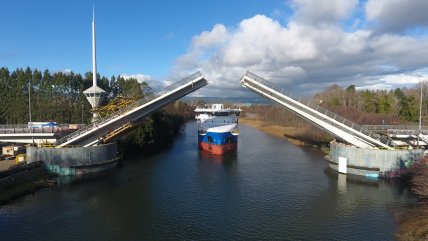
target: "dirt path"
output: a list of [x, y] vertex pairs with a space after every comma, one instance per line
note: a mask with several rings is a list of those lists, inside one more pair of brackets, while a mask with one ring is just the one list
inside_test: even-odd
[[9, 167], [15, 164], [15, 160], [4, 160], [0, 161], [0, 172], [4, 171], [9, 169]]

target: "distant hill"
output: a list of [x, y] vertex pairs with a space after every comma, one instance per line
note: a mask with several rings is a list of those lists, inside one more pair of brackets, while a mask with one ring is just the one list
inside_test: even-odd
[[210, 97], [187, 97], [187, 96], [181, 99], [184, 101], [189, 102], [193, 102], [198, 100], [202, 100], [207, 103], [221, 103], [240, 104], [269, 104], [272, 102], [268, 100], [261, 97]]

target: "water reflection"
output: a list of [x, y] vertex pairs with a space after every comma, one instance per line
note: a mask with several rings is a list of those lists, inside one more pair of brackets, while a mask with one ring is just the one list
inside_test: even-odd
[[237, 161], [238, 157], [238, 155], [236, 151], [229, 152], [224, 155], [215, 155], [209, 152], [203, 150], [199, 150], [199, 159], [202, 161], [207, 161], [220, 164], [223, 165], [227, 165], [231, 163], [232, 162]]
[[79, 183], [83, 184], [87, 184], [89, 182], [105, 180], [107, 178], [112, 175], [115, 175], [118, 171], [117, 167], [113, 169], [111, 169], [96, 173], [89, 173], [80, 175], [70, 176], [60, 176], [56, 177], [57, 184], [58, 186], [74, 184], [79, 184]]
[[223, 156], [215, 156], [197, 149], [197, 126], [193, 123], [188, 123], [185, 131], [170, 148], [159, 154], [148, 156], [141, 153], [133, 160], [127, 160], [123, 167], [102, 173], [77, 177], [60, 177], [58, 187], [42, 190], [34, 195], [0, 208], [0, 234], [10, 240], [212, 240], [392, 240], [395, 229], [394, 210], [413, 202], [413, 197], [408, 188], [398, 182], [382, 180], [360, 179], [331, 172], [322, 172], [329, 165], [317, 149], [293, 146], [286, 141], [245, 126], [240, 127], [240, 138], [237, 151]]
[[347, 178], [346, 174], [340, 174], [342, 173], [338, 174], [337, 185], [338, 183], [338, 190], [340, 194], [345, 194], [347, 190]]
[[332, 180], [337, 180], [337, 189], [338, 197], [341, 202], [347, 202], [347, 207], [352, 206], [358, 207], [361, 205], [369, 205], [367, 204], [376, 205], [399, 205], [400, 200], [411, 200], [416, 201], [417, 197], [413, 194], [409, 185], [404, 181], [397, 179], [384, 179], [370, 178], [361, 176], [337, 173], [329, 168], [325, 168], [326, 175]]

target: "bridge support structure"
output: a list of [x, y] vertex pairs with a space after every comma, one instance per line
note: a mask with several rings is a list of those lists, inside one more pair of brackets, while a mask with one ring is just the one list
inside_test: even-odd
[[27, 147], [26, 153], [28, 162], [33, 162], [42, 161], [48, 171], [60, 175], [80, 175], [103, 171], [117, 166], [118, 160], [122, 157], [118, 155], [116, 142], [88, 147], [66, 147], [62, 148], [42, 147]]
[[394, 144], [391, 140], [380, 135], [369, 131], [363, 127], [317, 105], [312, 103], [305, 104], [292, 98], [286, 94], [284, 89], [276, 88], [274, 84], [248, 71], [241, 79], [241, 85], [246, 88], [258, 94], [279, 104], [310, 123], [329, 133], [339, 139], [361, 148], [375, 148], [394, 149]]
[[123, 134], [125, 129], [129, 129], [130, 123], [139, 123], [144, 117], [174, 101], [208, 84], [206, 80], [200, 72], [197, 72], [170, 86], [159, 92], [143, 98], [121, 109], [82, 128], [75, 132], [56, 141], [57, 148], [60, 148], [69, 145], [75, 145], [87, 147], [113, 140], [113, 137]]
[[116, 143], [114, 139], [118, 136], [122, 135], [142, 121], [147, 115], [184, 96], [208, 84], [200, 72], [198, 72], [170, 86], [159, 92], [139, 100], [103, 118], [99, 118], [94, 122], [56, 141], [56, 148], [36, 147], [29, 147], [27, 150], [27, 160], [30, 162], [39, 161], [43, 161], [49, 171], [62, 175], [76, 175], [105, 170], [116, 166], [119, 159]]
[[241, 85], [246, 88], [272, 101], [289, 110], [303, 119], [336, 137], [337, 140], [343, 141], [343, 143], [332, 141], [330, 145], [329, 165], [331, 169], [341, 173], [370, 177], [378, 177], [391, 178], [400, 177], [400, 175], [407, 172], [407, 168], [413, 165], [413, 162], [422, 160], [424, 152], [422, 149], [396, 149], [395, 144], [392, 140], [382, 135], [375, 133], [332, 112], [327, 110], [312, 102], [306, 103], [294, 99], [283, 89], [278, 88], [272, 83], [252, 73], [248, 72], [241, 79]]
[[[394, 150], [378, 149], [358, 148], [354, 146], [332, 141], [330, 144], [329, 167], [334, 170], [341, 173], [374, 178], [397, 178], [407, 173], [409, 167], [413, 166], [414, 162], [422, 160], [424, 155], [424, 149], [398, 149]], [[344, 165], [342, 171], [340, 165]]]

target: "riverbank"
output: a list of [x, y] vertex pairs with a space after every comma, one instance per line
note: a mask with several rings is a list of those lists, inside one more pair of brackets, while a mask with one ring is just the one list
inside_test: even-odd
[[425, 159], [424, 161], [414, 165], [411, 170], [412, 174], [412, 178], [411, 183], [413, 192], [418, 195], [419, 199], [418, 206], [408, 210], [404, 211], [397, 215], [397, 220], [399, 224], [399, 228], [396, 235], [398, 240], [402, 241], [423, 240], [428, 240], [428, 185], [427, 187], [428, 179], [428, 159]]
[[396, 236], [399, 241], [409, 241], [424, 240], [428, 240], [428, 204], [422, 204], [417, 207], [402, 212], [398, 214], [396, 218], [398, 223], [398, 230]]
[[31, 194], [40, 189], [44, 187], [48, 187], [55, 186], [57, 182], [52, 178], [56, 177], [53, 175], [48, 173], [44, 166], [41, 162], [36, 162], [32, 163], [13, 166], [7, 170], [0, 172], [0, 206], [11, 202], [16, 199], [26, 195]]
[[[289, 126], [288, 127], [284, 126], [277, 125], [273, 125], [261, 120], [250, 118], [240, 117], [239, 123], [255, 128], [264, 132], [280, 138], [285, 138], [291, 143], [298, 146], [312, 146], [321, 149], [324, 153], [328, 153], [328, 147], [330, 140], [324, 137], [319, 140], [309, 138], [310, 135], [306, 132], [311, 131], [310, 128], [300, 128]], [[304, 137], [302, 133], [306, 133]]]
[[[403, 241], [424, 240], [428, 240], [428, 201], [428, 188], [424, 187], [424, 202], [421, 202], [418, 206], [406, 211], [396, 211], [396, 220], [398, 225], [398, 229], [395, 235], [398, 240]], [[302, 132], [303, 128], [287, 127], [276, 125], [272, 125], [260, 120], [249, 118], [240, 118], [240, 123], [257, 129], [277, 137], [284, 138], [284, 137], [290, 142], [299, 146], [313, 146], [321, 148], [323, 152], [328, 153], [329, 151], [328, 146], [328, 142], [323, 141], [319, 142], [321, 145], [308, 142], [298, 139], [298, 135]], [[424, 168], [426, 174], [419, 173], [419, 177], [425, 177], [423, 183], [425, 183], [428, 175], [428, 168]], [[418, 168], [419, 172], [423, 169]]]

